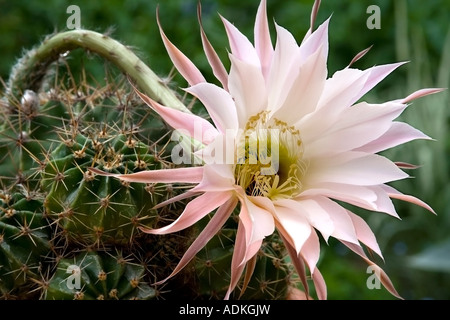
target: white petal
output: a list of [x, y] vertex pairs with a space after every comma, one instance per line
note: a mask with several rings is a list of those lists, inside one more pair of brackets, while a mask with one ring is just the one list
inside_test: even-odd
[[326, 58], [323, 54], [323, 47], [321, 47], [313, 54], [300, 66], [299, 71], [296, 77], [292, 79], [292, 83], [284, 89], [288, 93], [286, 98], [279, 109], [275, 112], [274, 117], [288, 123], [295, 123], [305, 115], [315, 110], [322, 93], [326, 80], [327, 73]]
[[235, 104], [229, 93], [223, 89], [213, 84], [207, 83], [201, 83], [186, 89], [186, 91], [197, 97], [204, 105], [215, 124], [221, 133], [225, 133], [226, 129], [238, 129], [238, 118]]
[[224, 24], [229, 40], [232, 54], [242, 61], [253, 65], [261, 70], [261, 65], [256, 50], [252, 44], [245, 35], [240, 32], [236, 27], [227, 20], [221, 16], [222, 21]]
[[377, 139], [357, 149], [358, 151], [362, 151], [370, 153], [375, 153], [386, 150], [393, 147], [418, 139], [432, 139], [426, 135], [422, 132], [414, 128], [408, 124], [401, 122], [393, 122], [388, 130], [381, 136]]
[[311, 196], [312, 197], [320, 195], [351, 204], [367, 210], [383, 212], [398, 218], [394, 205], [382, 187], [378, 186], [362, 186], [334, 183], [323, 183], [319, 185], [312, 186], [301, 194], [305, 197]]
[[249, 117], [256, 115], [259, 112], [266, 108], [267, 104], [267, 94], [265, 82], [260, 68], [250, 64], [241, 61], [230, 55], [230, 58], [232, 63], [229, 76], [229, 83], [228, 85], [231, 96], [235, 101], [240, 128], [244, 127]]
[[277, 221], [281, 224], [282, 228], [286, 233], [285, 237], [291, 239], [296, 250], [297, 254], [299, 254], [305, 242], [309, 237], [311, 232], [311, 226], [309, 222], [302, 213], [300, 213], [296, 210], [291, 208], [277, 205], [279, 206], [275, 206], [275, 214]]
[[319, 138], [311, 142], [306, 150], [305, 157], [318, 157], [331, 156], [335, 154], [351, 150], [367, 144], [383, 135], [392, 126], [392, 120], [399, 116], [406, 107], [404, 104], [388, 103], [377, 105], [370, 104], [362, 102], [358, 104], [346, 109], [341, 113], [340, 118], [328, 131], [323, 133]]
[[356, 152], [349, 152], [328, 159], [322, 159], [323, 161], [320, 165], [318, 160], [311, 164], [308, 174], [308, 185], [313, 185], [325, 182], [331, 182], [366, 186], [383, 184], [389, 182], [403, 179], [409, 176], [397, 167], [393, 162], [382, 156], [373, 154], [358, 156]]
[[293, 64], [298, 57], [299, 48], [292, 34], [281, 26], [276, 25], [277, 35], [277, 40], [269, 75], [267, 87], [269, 89], [268, 100], [269, 107], [272, 111], [278, 109], [286, 98], [288, 91], [285, 89], [291, 87], [293, 80], [298, 74], [300, 65]]
[[288, 199], [278, 200], [273, 203], [277, 207], [283, 207], [291, 209], [292, 212], [297, 212], [297, 216], [303, 215], [315, 229], [319, 230], [326, 241], [327, 241], [329, 237], [334, 231], [334, 224], [328, 213], [319, 205], [315, 198], [307, 199]]

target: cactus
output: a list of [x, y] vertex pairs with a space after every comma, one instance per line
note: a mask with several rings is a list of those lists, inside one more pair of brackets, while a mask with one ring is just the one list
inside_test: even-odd
[[38, 276], [44, 259], [50, 253], [50, 229], [48, 223], [43, 214], [42, 202], [34, 199], [24, 197], [21, 193], [17, 192], [11, 193], [8, 191], [1, 193], [0, 234], [0, 296], [9, 297], [22, 297], [32, 291], [34, 284], [32, 280]]
[[59, 261], [56, 272], [50, 281], [45, 293], [45, 298], [49, 300], [60, 300], [64, 299], [85, 300], [95, 300], [128, 299], [147, 300], [156, 297], [156, 291], [144, 280], [145, 274], [145, 266], [129, 259], [123, 256], [120, 252], [114, 255], [110, 253], [100, 252], [86, 252], [77, 255], [71, 259], [63, 259]]
[[[86, 30], [76, 30], [57, 34], [45, 39], [40, 46], [26, 53], [12, 70], [5, 95], [0, 104], [2, 123], [0, 127], [0, 176], [2, 185], [0, 223], [0, 298], [39, 299], [157, 299], [162, 295], [166, 298], [223, 298], [229, 281], [223, 275], [229, 271], [236, 227], [232, 218], [223, 230], [209, 242], [189, 266], [161, 287], [151, 285], [168, 276], [201, 229], [197, 227], [166, 236], [147, 235], [138, 226], [160, 227], [177, 218], [183, 209], [182, 202], [154, 210], [154, 206], [176, 195], [183, 185], [124, 183], [112, 177], [95, 175], [89, 168], [93, 167], [114, 173], [126, 173], [171, 167], [171, 163], [165, 160], [170, 147], [169, 130], [158, 115], [138, 98], [128, 80], [153, 99], [180, 110], [190, 112], [171, 90], [128, 48], [107, 36]], [[287, 286], [292, 284], [291, 269], [284, 257], [282, 242], [273, 235], [255, 262], [255, 273], [241, 299], [272, 299], [285, 297]], [[84, 69], [77, 78], [71, 71], [69, 62], [61, 54], [80, 47], [107, 59], [106, 81], [89, 81]], [[70, 279], [80, 275], [80, 288], [68, 285]], [[114, 75], [118, 70], [127, 74], [128, 78]], [[74, 270], [73, 265], [79, 268], [80, 274], [69, 273]]]

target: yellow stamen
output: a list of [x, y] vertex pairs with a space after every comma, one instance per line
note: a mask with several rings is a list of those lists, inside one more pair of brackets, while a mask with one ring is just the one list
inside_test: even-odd
[[299, 130], [292, 126], [289, 126], [284, 122], [277, 119], [269, 119], [269, 113], [266, 111], [251, 117], [246, 125], [244, 132], [237, 145], [238, 153], [237, 163], [234, 170], [237, 184], [241, 186], [249, 196], [263, 196], [272, 199], [292, 198], [299, 194], [302, 190], [302, 179], [308, 167], [307, 163], [303, 158], [303, 146]]

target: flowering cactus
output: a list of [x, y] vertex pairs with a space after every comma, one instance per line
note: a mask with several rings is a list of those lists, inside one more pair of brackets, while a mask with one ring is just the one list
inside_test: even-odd
[[[403, 63], [380, 65], [364, 70], [352, 68], [351, 64], [362, 57], [367, 50], [357, 55], [350, 65], [328, 77], [327, 70], [329, 18], [314, 31], [314, 25], [320, 1], [315, 2], [311, 17], [311, 26], [299, 46], [291, 33], [276, 24], [276, 46], [272, 46], [266, 11], [266, 1], [262, 0], [259, 7], [255, 24], [254, 44], [231, 23], [222, 18], [229, 41], [231, 66], [227, 72], [201, 26], [201, 38], [207, 59], [222, 88], [207, 81], [199, 70], [165, 35], [159, 22], [162, 39], [173, 63], [190, 86], [184, 90], [201, 101], [212, 119], [212, 123], [202, 117], [172, 109], [139, 92], [141, 99], [162, 116], [169, 125], [201, 142], [204, 147], [195, 150], [194, 162], [202, 165], [179, 168], [147, 171], [124, 175], [92, 171], [128, 182], [165, 183], [191, 183], [193, 188], [185, 192], [185, 197], [194, 197], [175, 221], [160, 228], [143, 228], [149, 234], [162, 235], [180, 231], [193, 225], [215, 210], [214, 215], [187, 251], [167, 280], [181, 271], [222, 227], [231, 216], [238, 221], [230, 270], [231, 276], [225, 298], [229, 298], [240, 282], [241, 295], [248, 286], [258, 253], [269, 236], [277, 234], [281, 239], [308, 295], [307, 268], [314, 283], [318, 298], [325, 299], [327, 295], [326, 284], [317, 266], [320, 252], [319, 233], [326, 241], [333, 236], [357, 254], [375, 270], [386, 289], [395, 296], [400, 297], [386, 273], [365, 254], [364, 246], [383, 257], [375, 236], [364, 220], [336, 201], [398, 217], [391, 199], [399, 199], [419, 205], [432, 212], [431, 207], [415, 197], [403, 194], [387, 184], [409, 177], [402, 169], [412, 168], [407, 164], [394, 162], [377, 153], [415, 139], [430, 139], [426, 135], [405, 123], [394, 121], [414, 99], [440, 91], [433, 88], [416, 91], [407, 97], [381, 103], [357, 102], [368, 92]], [[233, 213], [239, 203], [239, 214]]]

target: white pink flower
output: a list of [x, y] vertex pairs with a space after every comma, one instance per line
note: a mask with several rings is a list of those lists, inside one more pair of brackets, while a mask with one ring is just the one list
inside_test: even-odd
[[[386, 184], [409, 176], [401, 169], [409, 165], [394, 162], [376, 153], [416, 139], [430, 139], [425, 134], [405, 123], [394, 121], [414, 99], [440, 91], [436, 89], [420, 90], [403, 99], [381, 103], [357, 102], [369, 91], [403, 63], [397, 63], [375, 66], [366, 70], [359, 70], [348, 66], [328, 78], [327, 70], [329, 18], [313, 31], [314, 22], [320, 1], [315, 2], [311, 18], [311, 26], [300, 45], [286, 29], [275, 24], [277, 39], [274, 47], [270, 37], [266, 9], [266, 0], [262, 0], [257, 13], [254, 31], [254, 44], [226, 19], [222, 18], [229, 41], [231, 66], [227, 72], [201, 26], [201, 39], [206, 56], [221, 87], [207, 81], [197, 67], [178, 49], [171, 43], [160, 26], [162, 39], [173, 63], [189, 84], [186, 91], [200, 100], [206, 108], [212, 121], [165, 106], [138, 92], [143, 100], [161, 115], [168, 124], [200, 140], [204, 147], [195, 154], [203, 160], [203, 165], [164, 170], [154, 170], [115, 176], [125, 181], [148, 183], [192, 183], [194, 188], [170, 201], [196, 196], [186, 206], [183, 213], [172, 223], [159, 229], [143, 229], [148, 233], [165, 234], [179, 231], [192, 225], [216, 209], [210, 222], [188, 249], [171, 275], [178, 273], [221, 228], [240, 202], [239, 222], [231, 268], [231, 282], [225, 298], [235, 289], [248, 262], [255, 258], [266, 236], [278, 231], [307, 291], [306, 265], [314, 282], [319, 299], [326, 299], [326, 284], [317, 266], [320, 250], [319, 233], [326, 241], [333, 236], [359, 255], [380, 274], [381, 282], [394, 296], [399, 296], [386, 274], [365, 255], [363, 244], [382, 257], [375, 235], [363, 219], [340, 205], [335, 200], [398, 217], [391, 199], [401, 199], [433, 211], [427, 204], [412, 196], [403, 194]], [[211, 154], [211, 148], [217, 152], [217, 142], [231, 138], [233, 150], [227, 149], [223, 157], [233, 151], [232, 161], [206, 161], [205, 154]], [[263, 161], [263, 155], [274, 161], [269, 164]], [[352, 63], [364, 55], [364, 50], [353, 59]], [[277, 132], [273, 136], [262, 132]], [[204, 133], [198, 138], [198, 130]]]

